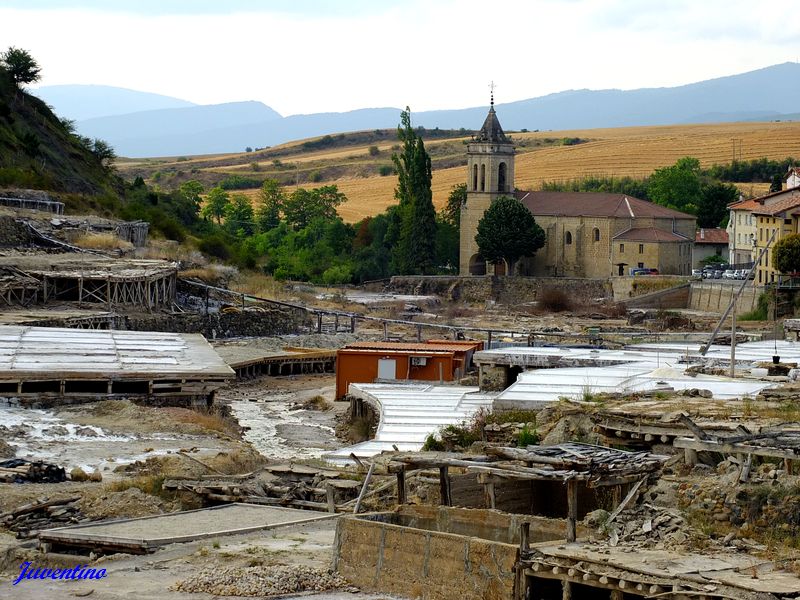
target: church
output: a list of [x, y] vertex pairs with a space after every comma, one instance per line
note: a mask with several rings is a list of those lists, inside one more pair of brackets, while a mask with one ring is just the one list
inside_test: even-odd
[[623, 194], [604, 193], [517, 191], [514, 184], [514, 165], [515, 151], [513, 141], [504, 133], [497, 116], [492, 98], [488, 114], [479, 132], [467, 146], [467, 198], [461, 209], [460, 230], [460, 276], [507, 275], [507, 264], [487, 264], [481, 259], [475, 239], [478, 223], [491, 203], [502, 196], [514, 196], [527, 207], [546, 234], [545, 246], [537, 251], [533, 257], [523, 257], [516, 265], [516, 274], [525, 276], [600, 278], [629, 275], [633, 268], [656, 269], [659, 274], [690, 275], [696, 224], [695, 217]]

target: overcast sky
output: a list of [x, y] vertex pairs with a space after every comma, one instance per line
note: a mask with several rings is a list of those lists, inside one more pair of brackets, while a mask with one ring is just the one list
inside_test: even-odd
[[0, 0], [0, 45], [28, 49], [43, 67], [41, 84], [104, 84], [163, 94], [203, 104], [245, 100], [260, 100], [284, 115], [388, 106], [423, 110], [487, 105], [490, 80], [496, 81], [496, 102], [509, 102], [565, 90], [675, 86], [800, 59], [800, 21], [795, 0], [179, 0]]

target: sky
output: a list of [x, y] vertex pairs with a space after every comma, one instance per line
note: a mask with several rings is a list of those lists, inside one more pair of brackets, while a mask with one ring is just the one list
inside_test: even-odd
[[340, 111], [371, 107], [409, 107], [418, 111], [488, 105], [489, 83], [494, 80], [496, 102], [504, 103], [572, 89], [671, 87], [800, 59], [800, 21], [794, 0], [425, 0], [0, 0], [0, 48], [11, 46], [27, 49], [43, 67], [41, 85], [102, 84], [162, 94], [201, 104], [258, 100], [285, 115]]

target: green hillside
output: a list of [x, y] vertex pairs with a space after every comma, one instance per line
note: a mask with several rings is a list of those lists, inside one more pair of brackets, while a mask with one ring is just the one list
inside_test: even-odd
[[20, 89], [7, 71], [0, 66], [0, 187], [32, 188], [82, 196], [109, 196], [118, 197], [123, 188], [123, 182], [108, 166], [113, 157], [113, 151], [101, 141], [93, 140], [75, 135], [70, 121], [61, 121], [44, 102]]

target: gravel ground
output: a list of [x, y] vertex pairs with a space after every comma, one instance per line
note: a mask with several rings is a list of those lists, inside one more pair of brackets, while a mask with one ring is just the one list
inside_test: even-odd
[[312, 591], [325, 591], [350, 587], [348, 582], [337, 574], [321, 569], [296, 565], [280, 565], [274, 566], [236, 567], [218, 569], [214, 568], [203, 569], [192, 577], [173, 586], [176, 591], [189, 592], [203, 592], [223, 596], [262, 596]]

